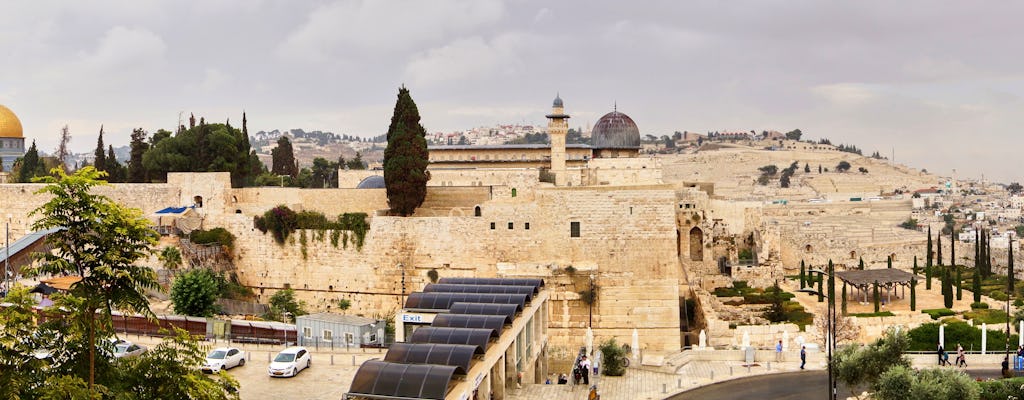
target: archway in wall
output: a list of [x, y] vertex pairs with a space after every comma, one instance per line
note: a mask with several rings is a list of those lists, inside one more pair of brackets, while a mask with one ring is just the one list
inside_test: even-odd
[[677, 257], [683, 257], [682, 250], [684, 247], [683, 238], [679, 229], [676, 230], [677, 242]]
[[479, 217], [483, 215], [482, 214], [481, 207], [478, 205], [474, 207], [474, 215], [475, 217]]
[[689, 252], [691, 261], [703, 261], [704, 258], [703, 253], [703, 233], [701, 229], [696, 226], [689, 231]]
[[805, 247], [805, 251], [806, 253], [810, 253], [813, 252], [813, 247], [809, 244], [808, 243]]

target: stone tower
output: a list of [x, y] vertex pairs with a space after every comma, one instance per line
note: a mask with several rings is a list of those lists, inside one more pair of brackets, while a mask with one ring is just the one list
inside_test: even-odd
[[568, 179], [566, 167], [566, 137], [568, 129], [568, 123], [569, 115], [564, 114], [563, 100], [557, 94], [552, 107], [552, 113], [546, 116], [549, 120], [548, 129], [551, 145], [551, 159], [550, 172], [555, 176], [555, 186], [566, 186]]

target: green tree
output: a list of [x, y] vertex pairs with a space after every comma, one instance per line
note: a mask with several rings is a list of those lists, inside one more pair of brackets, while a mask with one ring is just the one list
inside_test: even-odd
[[956, 295], [956, 300], [958, 301], [962, 300], [962, 285], [961, 272], [960, 268], [954, 267], [956, 271], [955, 279]]
[[272, 165], [271, 172], [276, 175], [285, 175], [293, 177], [297, 177], [299, 172], [295, 158], [293, 148], [291, 142], [287, 136], [281, 136], [277, 142], [277, 147], [271, 151], [272, 159]]
[[625, 374], [625, 366], [624, 361], [626, 357], [625, 352], [621, 346], [617, 344], [614, 337], [601, 343], [599, 347], [602, 357], [600, 365], [602, 366], [601, 371], [603, 375], [610, 376], [621, 376]]
[[879, 285], [876, 279], [873, 285], [873, 298], [874, 312], [876, 313], [880, 312], [880, 302]]
[[785, 135], [788, 140], [792, 140], [799, 141], [802, 135], [802, 133], [800, 129], [794, 129], [794, 130], [787, 132]]
[[139, 210], [126, 208], [106, 197], [92, 193], [93, 188], [102, 184], [103, 174], [90, 165], [70, 175], [58, 168], [52, 170], [53, 175], [40, 180], [48, 185], [35, 193], [50, 195], [48, 201], [31, 212], [30, 216], [38, 218], [31, 228], [35, 230], [59, 229], [48, 236], [46, 240], [53, 250], [40, 256], [39, 265], [28, 270], [29, 274], [75, 275], [82, 278], [70, 288], [70, 295], [81, 299], [71, 317], [88, 325], [89, 365], [88, 387], [92, 391], [95, 380], [95, 354], [97, 330], [102, 334], [109, 332], [112, 311], [116, 309], [153, 316], [144, 292], [159, 289], [155, 272], [148, 267], [138, 266], [136, 262], [148, 256], [158, 237]]
[[29, 148], [21, 159], [20, 165], [18, 169], [17, 182], [26, 183], [31, 182], [33, 178], [46, 175], [43, 163], [39, 156], [35, 141], [34, 139]]
[[246, 144], [247, 138], [238, 130], [226, 124], [207, 124], [201, 120], [200, 124], [187, 129], [182, 129], [173, 136], [165, 136], [166, 131], [157, 132], [153, 137], [152, 146], [142, 156], [142, 163], [147, 173], [147, 179], [154, 181], [166, 181], [167, 172], [231, 172], [232, 187], [239, 187], [254, 180], [255, 176], [251, 171], [262, 168]]
[[889, 256], [887, 258], [887, 268], [890, 269], [892, 268], [892, 258], [893, 257]]
[[926, 277], [926, 290], [931, 290], [931, 270], [932, 266], [933, 254], [933, 245], [930, 225], [929, 224], [927, 236], [926, 261], [925, 271]]
[[270, 304], [273, 312], [280, 314], [289, 314], [292, 321], [296, 316], [306, 315], [305, 303], [296, 300], [294, 294], [294, 290], [290, 289], [284, 289], [274, 294], [270, 299]]
[[217, 277], [210, 269], [192, 269], [177, 277], [171, 288], [170, 297], [175, 313], [192, 316], [210, 317], [216, 312], [216, 302], [220, 290]]
[[905, 330], [898, 333], [893, 329], [889, 329], [875, 342], [865, 346], [855, 345], [842, 346], [835, 354], [833, 358], [833, 370], [838, 381], [845, 383], [855, 397], [855, 390], [865, 386], [870, 387], [874, 386], [884, 372], [896, 366], [910, 367], [910, 361], [904, 354], [908, 349], [911, 341]]
[[182, 265], [182, 256], [180, 251], [177, 247], [169, 246], [164, 248], [161, 252], [158, 257], [163, 263], [164, 269], [175, 270]]
[[338, 308], [343, 312], [347, 310], [351, 307], [351, 301], [347, 299], [342, 299], [338, 300]]
[[819, 303], [824, 302], [824, 298], [823, 283], [824, 277], [822, 274], [818, 274], [817, 282], [818, 284], [817, 290], [818, 294], [818, 300], [817, 300]]
[[834, 169], [838, 172], [844, 172], [848, 171], [851, 167], [850, 163], [846, 161], [840, 161]]
[[427, 170], [428, 155], [425, 137], [425, 130], [420, 123], [420, 117], [417, 107], [404, 85], [399, 91], [391, 122], [387, 134], [388, 144], [384, 153], [384, 175], [389, 206], [393, 214], [404, 216], [410, 215], [423, 203], [426, 193], [426, 185], [431, 176]]
[[910, 311], [916, 311], [916, 289], [917, 281], [916, 277], [911, 279], [910, 292]]
[[810, 173], [811, 171], [811, 170], [808, 163], [805, 163], [804, 170], [805, 173]]
[[942, 282], [943, 291], [942, 291], [944, 303], [944, 307], [948, 308], [952, 308], [953, 304], [953, 297], [952, 278], [951, 273], [948, 268], [941, 267], [943, 272], [943, 284]]
[[148, 183], [148, 172], [144, 164], [143, 159], [145, 154], [149, 149], [149, 144], [146, 140], [148, 135], [141, 127], [133, 130], [131, 135], [130, 150], [130, 157], [127, 164], [127, 182], [136, 183]]
[[801, 260], [799, 276], [800, 289], [804, 289], [806, 281], [805, 280], [806, 275], [805, 274], [805, 264], [804, 260]]
[[32, 396], [27, 396], [32, 390], [43, 386], [46, 375], [47, 361], [33, 356], [34, 352], [49, 345], [43, 336], [37, 334], [36, 314], [33, 308], [37, 303], [29, 292], [29, 288], [16, 283], [4, 299], [5, 306], [0, 307], [0, 336], [3, 340], [0, 346], [0, 398], [7, 399], [32, 398]]
[[847, 285], [845, 281], [844, 280], [841, 296], [841, 313], [842, 315], [846, 315], [848, 314], [847, 309]]
[[198, 342], [191, 338], [187, 331], [175, 328], [172, 335], [142, 355], [119, 360], [121, 367], [128, 371], [139, 371], [143, 373], [125, 373], [116, 384], [116, 391], [119, 397], [141, 399], [204, 399], [208, 400], [231, 399], [239, 399], [238, 382], [223, 370], [216, 379], [212, 379], [197, 369], [205, 360], [205, 352]]
[[899, 365], [888, 369], [879, 376], [875, 389], [874, 398], [885, 399], [974, 400], [978, 400], [980, 395], [979, 384], [962, 371], [953, 369], [924, 369], [916, 371], [907, 366]]
[[860, 270], [864, 270], [865, 268], [865, 264], [863, 258], [864, 257], [860, 257], [858, 266]]
[[125, 182], [126, 171], [125, 167], [118, 162], [115, 155], [112, 145], [108, 145], [108, 152], [106, 158], [105, 157], [106, 165], [107, 181], [113, 183]]
[[103, 142], [104, 129], [102, 124], [101, 127], [98, 138], [97, 142], [97, 146], [94, 152], [94, 156], [93, 165], [98, 171], [105, 171], [105, 150]]
[[1012, 236], [1011, 238], [1008, 251], [1007, 277], [1008, 275], [1008, 294], [1014, 293], [1015, 273], [1014, 268], [1013, 247]]
[[975, 268], [973, 275], [972, 287], [973, 295], [973, 301], [976, 303], [981, 301], [981, 276], [979, 268]]
[[345, 166], [350, 170], [365, 170], [367, 166], [365, 162], [363, 161], [362, 156], [360, 152], [356, 152], [355, 157], [352, 159], [346, 162]]
[[913, 259], [912, 273], [913, 275], [917, 275], [918, 273], [918, 262], [916, 254]]
[[310, 169], [311, 175], [312, 187], [317, 187], [330, 188], [337, 187], [336, 173], [338, 169], [338, 165], [331, 162], [321, 157], [318, 157], [313, 159], [313, 164]]

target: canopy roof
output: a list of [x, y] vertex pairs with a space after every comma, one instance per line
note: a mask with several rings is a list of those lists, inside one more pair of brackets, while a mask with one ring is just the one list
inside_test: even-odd
[[431, 325], [435, 327], [481, 328], [494, 330], [499, 337], [505, 325], [507, 317], [502, 315], [484, 315], [462, 314], [448, 314], [440, 314], [436, 315]]
[[457, 367], [455, 373], [465, 375], [470, 368], [470, 364], [477, 347], [472, 345], [447, 344], [394, 343], [389, 349], [383, 361], [407, 364], [430, 364], [445, 365]]
[[505, 317], [505, 323], [510, 325], [513, 321], [518, 307], [516, 304], [500, 304], [484, 303], [462, 302], [457, 302], [450, 305], [449, 312], [453, 314], [499, 315]]
[[527, 295], [527, 301], [532, 300], [532, 296], [536, 293], [536, 287], [528, 286], [492, 285], [449, 284], [445, 283], [433, 283], [425, 286], [423, 292], [475, 293], [500, 294], [523, 294]]
[[456, 344], [475, 346], [477, 354], [485, 354], [487, 348], [491, 337], [497, 337], [496, 333], [491, 329], [452, 328], [440, 327], [423, 327], [415, 330], [407, 342], [412, 343]]
[[876, 269], [839, 271], [835, 272], [835, 276], [853, 286], [864, 286], [873, 284], [877, 281], [879, 285], [900, 284], [908, 284], [917, 277], [909, 272], [903, 270], [891, 268], [886, 268], [882, 269]]
[[186, 211], [195, 206], [184, 206], [182, 207], [167, 207], [156, 212], [153, 214], [164, 215], [179, 215], [185, 213]]
[[448, 277], [439, 279], [438, 283], [447, 284], [459, 284], [482, 285], [502, 285], [525, 286], [533, 286], [538, 288], [544, 286], [544, 280], [539, 278], [485, 278], [463, 277]]
[[457, 367], [444, 365], [422, 364], [402, 364], [373, 360], [369, 360], [362, 364], [355, 375], [348, 394], [363, 397], [379, 399], [432, 399], [443, 400], [448, 391], [449, 382]]
[[427, 293], [418, 292], [410, 294], [407, 298], [405, 305], [405, 309], [434, 310], [448, 310], [453, 303], [460, 302], [490, 303], [507, 304], [515, 304], [517, 312], [522, 311], [525, 307], [527, 299], [527, 295], [523, 294], [497, 294], [475, 293], [457, 293], [439, 292]]

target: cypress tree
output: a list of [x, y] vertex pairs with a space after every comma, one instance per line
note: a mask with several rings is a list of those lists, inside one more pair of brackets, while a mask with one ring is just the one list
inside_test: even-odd
[[961, 271], [959, 268], [955, 267], [956, 271], [956, 278], [955, 282], [956, 286], [956, 300], [958, 301], [962, 300], [962, 286]]
[[916, 254], [913, 259], [912, 274], [917, 275], [918, 271], [918, 262]]
[[953, 304], [953, 292], [951, 284], [952, 276], [951, 278], [950, 273], [947, 268], [943, 268], [944, 279], [943, 288], [943, 292], [944, 306], [947, 308], [952, 308]]
[[975, 249], [975, 256], [974, 260], [975, 268], [980, 270], [982, 267], [981, 263], [980, 242], [980, 230], [975, 230], [976, 236], [974, 245]]
[[981, 276], [980, 269], [975, 268], [973, 276], [972, 286], [973, 296], [973, 302], [981, 302]]
[[804, 289], [805, 287], [805, 264], [804, 260], [801, 260], [799, 276], [800, 285], [800, 289]]
[[955, 268], [957, 266], [955, 256], [955, 246], [957, 241], [955, 237], [955, 229], [951, 229], [951, 240], [950, 245], [951, 261], [950, 265]]
[[122, 165], [117, 160], [112, 145], [108, 145], [108, 152], [105, 161], [105, 169], [108, 175], [107, 177], [107, 181], [113, 183], [125, 182], [125, 172]]
[[1008, 284], [1008, 295], [1014, 294], [1015, 273], [1014, 269], [1013, 248], [1013, 242], [1011, 236], [1010, 240], [1008, 252], [1008, 264], [1007, 268]]
[[36, 176], [41, 176], [45, 174], [44, 167], [39, 157], [35, 141], [34, 139], [31, 145], [23, 157], [18, 174], [17, 182], [28, 183]]
[[910, 286], [910, 311], [916, 311], [916, 290], [917, 280], [916, 278], [912, 278]]
[[943, 263], [942, 251], [941, 242], [941, 235], [937, 233], [936, 238], [936, 250], [937, 258], [936, 256], [937, 265], [941, 267], [941, 266], [945, 265]]
[[823, 274], [818, 274], [818, 278], [817, 282], [818, 286], [817, 290], [818, 294], [818, 301], [819, 303], [824, 301], [823, 280], [824, 277]]
[[926, 290], [930, 290], [931, 288], [932, 271], [930, 267], [926, 266], [925, 269], [926, 286]]
[[862, 255], [859, 260], [859, 268], [860, 270], [864, 270], [865, 268], [865, 266]]
[[983, 279], [990, 277], [990, 272], [988, 269], [988, 265], [989, 261], [988, 256], [988, 235], [986, 231], [982, 231], [981, 236], [980, 252], [981, 260], [981, 271]]
[[887, 268], [890, 269], [892, 268], [892, 257], [891, 255], [887, 257]]
[[[933, 264], [932, 260], [933, 258], [933, 245], [930, 225], [928, 228], [927, 239], [926, 262], [926, 274], [929, 274], [931, 268]], [[930, 282], [926, 283], [926, 284], [930, 290]]]
[[876, 313], [880, 312], [880, 304], [879, 285], [877, 279], [875, 282], [874, 280], [873, 290], [873, 294], [874, 312]]
[[106, 171], [105, 150], [103, 141], [104, 128], [102, 124], [100, 129], [96, 148], [94, 152], [94, 157], [93, 166], [99, 171]]
[[146, 140], [148, 134], [141, 128], [136, 128], [131, 135], [130, 150], [130, 157], [127, 164], [127, 182], [136, 183], [143, 183], [148, 182], [148, 172], [143, 164], [143, 157], [145, 152], [149, 150], [149, 144]]
[[828, 298], [830, 303], [834, 306], [835, 302], [835, 289], [834, 266], [832, 261], [830, 258], [828, 265], [828, 271], [827, 269], [828, 277]]
[[411, 215], [423, 202], [425, 198], [427, 181], [431, 178], [427, 170], [428, 154], [425, 136], [426, 132], [421, 124], [417, 107], [410, 95], [408, 89], [403, 86], [399, 90], [391, 122], [387, 134], [387, 145], [383, 158], [385, 182], [389, 206], [392, 213], [403, 216]]
[[281, 136], [277, 142], [277, 147], [271, 151], [272, 157], [272, 168], [271, 172], [276, 175], [286, 175], [295, 178], [298, 174], [298, 170], [294, 154], [293, 147], [287, 136]]
[[845, 281], [844, 280], [843, 285], [841, 297], [841, 311], [842, 315], [847, 315], [847, 285]]

